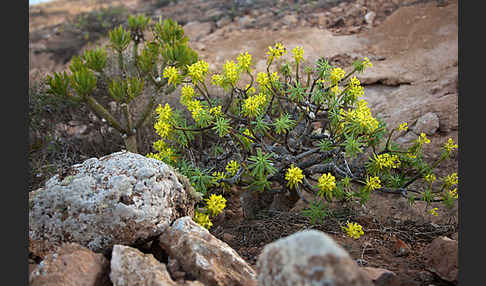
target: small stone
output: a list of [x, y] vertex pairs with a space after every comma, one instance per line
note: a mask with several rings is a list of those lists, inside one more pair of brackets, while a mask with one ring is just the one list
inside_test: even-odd
[[396, 256], [406, 256], [410, 253], [411, 249], [409, 245], [400, 239], [398, 238], [396, 238], [394, 245], [394, 249], [393, 249]]
[[364, 16], [366, 23], [370, 26], [372, 26], [376, 17], [376, 13], [372, 11], [370, 11]]
[[223, 235], [223, 239], [225, 242], [229, 242], [233, 240], [234, 238], [234, 236], [228, 233], [224, 233]]
[[439, 126], [439, 118], [437, 114], [430, 112], [428, 112], [417, 119], [417, 121], [415, 125], [412, 129], [415, 133], [419, 135], [422, 133], [424, 133], [428, 135], [432, 135], [438, 130]]

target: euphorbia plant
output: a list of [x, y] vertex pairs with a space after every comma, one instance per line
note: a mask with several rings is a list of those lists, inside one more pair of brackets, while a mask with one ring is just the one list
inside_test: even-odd
[[[126, 149], [134, 153], [138, 153], [137, 131], [146, 123], [153, 113], [157, 103], [161, 101], [160, 95], [168, 94], [174, 90], [169, 81], [160, 77], [161, 71], [170, 67], [179, 69], [182, 76], [187, 73], [186, 67], [197, 61], [198, 55], [187, 45], [188, 39], [184, 34], [182, 27], [170, 19], [160, 20], [152, 26], [153, 40], [147, 41], [144, 35], [150, 24], [150, 19], [142, 15], [128, 17], [128, 28], [118, 27], [109, 32], [109, 47], [115, 59], [117, 71], [115, 75], [108, 75], [108, 53], [105, 47], [88, 50], [82, 55], [73, 57], [69, 67], [71, 74], [65, 72], [59, 73], [46, 77], [50, 92], [63, 100], [71, 100], [85, 104], [101, 119], [120, 133], [124, 140]], [[99, 101], [96, 96], [108, 94], [121, 112], [118, 117]], [[139, 98], [144, 91], [152, 93], [145, 103], [141, 113], [136, 114], [131, 108], [133, 101]]]
[[[456, 177], [446, 180], [439, 191], [414, 189], [411, 185], [418, 180], [426, 180], [441, 161], [447, 159], [457, 146], [453, 141], [448, 141], [440, 158], [431, 165], [423, 160], [422, 146], [430, 141], [425, 134], [421, 135], [410, 148], [404, 149], [393, 143], [392, 134], [405, 130], [408, 124], [404, 123], [388, 132], [384, 122], [374, 116], [363, 97], [364, 89], [356, 75], [373, 66], [367, 58], [354, 62], [351, 70], [347, 72], [339, 67], [333, 67], [325, 58], [321, 58], [313, 65], [304, 66], [303, 47], [292, 48], [292, 58], [286, 58], [287, 50], [280, 42], [268, 48], [266, 70], [254, 72], [252, 68], [252, 56], [245, 51], [234, 60], [227, 60], [220, 73], [209, 73], [209, 64], [201, 60], [185, 67], [169, 66], [164, 69], [162, 76], [181, 91], [180, 102], [187, 110], [175, 110], [169, 104], [159, 105], [156, 110], [158, 119], [154, 126], [157, 133], [161, 138], [153, 144], [155, 152], [147, 155], [173, 165], [189, 178], [196, 190], [208, 197], [218, 193], [223, 195], [229, 185], [256, 192], [289, 193], [294, 200], [301, 198], [306, 201], [303, 190], [315, 196], [314, 208], [307, 213], [318, 216], [322, 205], [316, 201], [355, 200], [362, 204], [366, 203], [371, 192], [397, 193], [413, 201], [421, 199], [427, 202], [427, 206], [433, 202], [442, 201], [449, 206], [457, 196], [457, 190], [452, 188], [458, 183]], [[210, 217], [221, 211], [221, 206], [216, 213], [202, 203], [194, 218], [206, 227], [210, 227]], [[208, 85], [214, 85], [226, 94], [222, 97], [217, 97], [209, 91]], [[358, 231], [350, 231], [356, 239], [361, 235], [362, 229]], [[215, 196], [205, 201], [214, 206]]]

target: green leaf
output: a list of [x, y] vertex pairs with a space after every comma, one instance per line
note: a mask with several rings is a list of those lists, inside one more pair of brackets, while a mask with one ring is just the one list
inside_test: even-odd
[[85, 67], [75, 72], [71, 75], [71, 83], [73, 87], [79, 95], [83, 96], [87, 96], [88, 95], [93, 91], [96, 86], [96, 78], [93, 72], [86, 67]]
[[287, 114], [282, 114], [273, 124], [275, 127], [275, 131], [277, 134], [286, 133], [290, 131], [294, 126], [296, 122], [296, 121], [289, 118], [291, 117]]
[[262, 150], [259, 147], [257, 150], [257, 155], [255, 155], [251, 156], [247, 159], [252, 162], [252, 163], [248, 165], [251, 171], [251, 175], [256, 178], [262, 178], [267, 176], [268, 175], [273, 175], [277, 170], [273, 165], [270, 159], [273, 155], [272, 153], [268, 154], [263, 154]]
[[229, 124], [229, 119], [226, 119], [222, 117], [218, 117], [216, 120], [215, 125], [212, 129], [217, 131], [219, 137], [223, 137], [228, 134], [231, 127]]
[[105, 49], [103, 48], [97, 48], [94, 50], [87, 50], [83, 56], [84, 61], [85, 59], [86, 65], [87, 67], [95, 71], [100, 72], [105, 68], [107, 61], [107, 54]]
[[128, 46], [130, 42], [131, 38], [130, 37], [130, 31], [127, 31], [120, 26], [114, 29], [109, 32], [109, 35], [111, 46], [113, 49], [120, 53], [124, 51]]

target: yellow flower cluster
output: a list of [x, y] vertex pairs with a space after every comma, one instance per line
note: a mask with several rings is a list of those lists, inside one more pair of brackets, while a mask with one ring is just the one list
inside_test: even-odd
[[336, 187], [335, 178], [332, 174], [328, 173], [327, 174], [323, 174], [318, 178], [318, 182], [319, 194], [321, 195], [321, 199], [325, 193], [329, 195], [330, 195], [335, 187]]
[[347, 235], [352, 238], [354, 239], [358, 239], [360, 236], [364, 235], [364, 231], [362, 230], [362, 226], [354, 222], [349, 222], [348, 220], [346, 227], [342, 227], [345, 232], [346, 230]]
[[253, 118], [260, 114], [264, 109], [268, 100], [267, 96], [263, 93], [259, 93], [258, 95], [249, 96], [248, 98], [244, 100], [242, 108], [242, 111], [245, 116], [249, 118]]
[[188, 73], [191, 78], [193, 83], [196, 83], [200, 81], [203, 81], [204, 79], [205, 74], [208, 72], [209, 64], [203, 60], [199, 60], [199, 61], [191, 65], [188, 65]]
[[301, 169], [300, 168], [295, 166], [292, 164], [290, 168], [288, 168], [286, 173], [285, 178], [287, 181], [287, 186], [291, 188], [294, 188], [298, 183], [302, 183], [304, 176]]
[[168, 78], [168, 82], [169, 86], [172, 82], [173, 83], [175, 87], [176, 86], [179, 75], [179, 73], [176, 67], [170, 66], [164, 68], [163, 75], [164, 78]]
[[292, 50], [293, 56], [296, 63], [299, 63], [303, 61], [303, 56], [304, 50], [303, 52], [303, 47], [297, 46], [293, 49]]
[[398, 168], [400, 165], [400, 161], [397, 155], [390, 155], [389, 153], [385, 153], [385, 154], [378, 155], [374, 155], [374, 160], [377, 167], [381, 170], [391, 168]]
[[330, 73], [330, 78], [332, 86], [333, 85], [337, 84], [345, 75], [346, 74], [344, 70], [338, 67], [337, 68], [333, 68]]
[[214, 74], [212, 77], [211, 83], [214, 85], [222, 87], [224, 83], [224, 79], [222, 75], [218, 74]]
[[185, 105], [186, 106], [193, 100], [195, 92], [194, 91], [193, 87], [189, 85], [183, 85], [181, 89], [181, 96], [180, 100], [181, 104]]
[[371, 133], [377, 129], [380, 123], [372, 116], [370, 108], [367, 106], [367, 102], [365, 100], [361, 100], [357, 102], [357, 109], [351, 109], [347, 111], [341, 110], [341, 115], [346, 122], [353, 124], [354, 123], [358, 123], [365, 133]]
[[228, 162], [225, 168], [226, 172], [232, 177], [234, 177], [237, 173], [240, 167], [239, 163], [233, 160], [229, 161], [231, 162]]
[[229, 61], [226, 61], [226, 62], [223, 67], [223, 77], [224, 81], [229, 83], [234, 86], [239, 79], [240, 74], [238, 68], [238, 67], [234, 62], [233, 60]]
[[438, 216], [437, 210], [438, 210], [437, 206], [436, 208], [433, 208], [428, 211], [431, 215], [436, 216]]
[[429, 144], [430, 143], [430, 139], [427, 138], [426, 134], [422, 132], [418, 138], [417, 139], [417, 143], [421, 145], [425, 144]]
[[196, 211], [194, 217], [194, 221], [203, 227], [207, 229], [208, 229], [213, 225], [210, 219], [208, 214], [201, 213]]
[[407, 131], [408, 127], [408, 123], [406, 122], [402, 122], [404, 123], [399, 124], [398, 130], [401, 131]]
[[454, 190], [449, 190], [449, 194], [452, 198], [457, 199], [458, 199], [458, 197], [457, 188], [452, 189]]
[[210, 212], [212, 216], [215, 216], [222, 212], [226, 205], [226, 199], [220, 195], [211, 194], [210, 198], [206, 199], [207, 208], [209, 212]]
[[447, 143], [444, 144], [444, 149], [449, 153], [450, 153], [454, 150], [458, 148], [458, 145], [456, 144], [454, 144], [454, 142], [452, 138], [449, 138], [447, 142]]
[[163, 140], [159, 140], [153, 143], [153, 145], [154, 149], [159, 152], [155, 154], [154, 153], [150, 153], [146, 155], [146, 157], [155, 159], [163, 161], [167, 160], [171, 161], [175, 161], [176, 159], [176, 154], [173, 149], [168, 146], [167, 145]]
[[221, 105], [217, 105], [219, 106], [212, 107], [209, 111], [212, 116], [217, 117], [221, 116], [223, 115], [222, 111], [222, 107]]
[[374, 191], [372, 190], [380, 189], [381, 187], [381, 182], [379, 177], [375, 176], [373, 177], [367, 177], [366, 182], [366, 186], [369, 191]]
[[428, 174], [424, 177], [425, 181], [429, 183], [430, 184], [431, 184], [436, 180], [436, 176], [435, 175], [431, 173], [432, 174]]
[[364, 89], [361, 85], [359, 80], [355, 77], [357, 76], [353, 76], [350, 80], [350, 81], [347, 88], [350, 95], [354, 97], [352, 98], [355, 100], [363, 96], [364, 94]]
[[335, 85], [330, 89], [331, 91], [334, 95], [335, 96], [339, 96], [337, 95], [341, 94], [342, 90], [338, 85]]
[[276, 43], [274, 46], [274, 47], [269, 46], [268, 49], [267, 53], [268, 57], [267, 63], [269, 64], [269, 63], [273, 62], [274, 58], [278, 60], [279, 58], [287, 53], [286, 48], [280, 43]]
[[189, 102], [188, 101], [187, 107], [190, 112], [191, 112], [193, 119], [197, 122], [198, 122], [200, 117], [203, 113], [204, 111], [200, 101], [195, 99]]
[[369, 67], [371, 68], [373, 66], [371, 62], [368, 57], [364, 57], [363, 62], [362, 60], [362, 65], [365, 67]]
[[165, 139], [168, 138], [172, 130], [171, 124], [166, 121], [159, 120], [154, 124], [154, 128], [157, 134], [161, 137]]
[[167, 102], [163, 108], [161, 104], [160, 103], [156, 109], [156, 113], [158, 114], [158, 119], [164, 121], [168, 121], [171, 119], [172, 115], [172, 110], [169, 104]]
[[238, 66], [240, 70], [250, 72], [250, 68], [252, 56], [247, 52], [243, 53], [239, 53], [241, 54], [237, 57]]
[[257, 75], [257, 76], [256, 80], [260, 87], [260, 88], [267, 87], [270, 82], [270, 80], [267, 74], [268, 73], [260, 72]]
[[444, 178], [444, 184], [446, 189], [451, 188], [453, 186], [458, 184], [458, 177], [457, 173], [452, 173]]

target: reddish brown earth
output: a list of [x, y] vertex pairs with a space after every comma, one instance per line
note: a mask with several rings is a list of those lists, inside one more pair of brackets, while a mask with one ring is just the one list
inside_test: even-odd
[[[290, 1], [281, 1], [275, 6], [257, 6], [241, 9], [233, 21], [223, 24], [210, 20], [209, 31], [195, 31], [198, 38], [190, 43], [216, 72], [226, 60], [234, 59], [242, 50], [251, 53], [257, 70], [264, 64], [265, 48], [280, 40], [289, 48], [301, 44], [304, 48], [306, 61], [311, 62], [324, 54], [336, 62], [346, 68], [356, 58], [367, 56], [373, 61], [374, 67], [359, 77], [368, 90], [366, 96], [374, 113], [383, 115], [385, 121], [392, 126], [403, 121], [412, 122], [430, 110], [440, 117], [440, 129], [428, 138], [433, 142], [425, 147], [431, 161], [438, 157], [441, 145], [451, 136], [456, 143], [458, 138], [457, 103], [458, 99], [457, 80], [458, 75], [457, 62], [458, 37], [457, 33], [458, 1], [363, 0], [346, 2], [334, 7], [309, 8]], [[234, 188], [227, 196], [227, 209], [214, 223], [211, 232], [232, 247], [253, 266], [264, 245], [300, 230], [312, 228], [325, 231], [347, 250], [354, 259], [360, 259], [362, 265], [383, 268], [393, 271], [399, 276], [402, 285], [449, 285], [429, 271], [423, 256], [423, 249], [437, 236], [451, 236], [458, 231], [458, 216], [457, 205], [450, 211], [438, 205], [440, 216], [434, 217], [424, 211], [424, 204], [418, 203], [411, 208], [406, 200], [393, 195], [374, 194], [365, 209], [354, 203], [332, 206], [332, 215], [321, 224], [313, 225], [298, 212], [306, 206], [300, 201], [290, 212], [260, 212], [253, 221], [243, 216], [239, 198], [241, 191]], [[55, 52], [44, 52], [53, 43], [62, 43], [66, 35], [59, 31], [60, 23], [66, 22], [78, 13], [101, 7], [96, 1], [87, 5], [78, 1], [61, 0], [32, 7], [29, 12], [30, 47], [29, 52], [30, 82], [35, 81], [46, 73], [66, 69], [68, 63], [56, 61]], [[170, 15], [184, 24], [219, 11], [228, 12], [225, 1], [210, 1], [190, 0], [151, 10], [153, 16]], [[340, 228], [348, 219], [360, 223], [366, 234], [356, 241], [346, 236]], [[146, 11], [150, 1], [104, 1], [109, 4], [124, 3], [130, 12]], [[439, 165], [437, 176], [457, 172], [458, 155], [454, 155], [452, 161]], [[372, 10], [377, 14], [373, 25], [366, 24], [364, 15]], [[397, 255], [397, 249], [405, 243], [406, 255]], [[88, 42], [81, 50], [94, 45]]]

